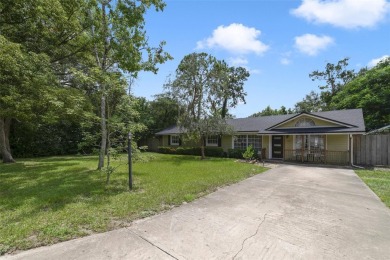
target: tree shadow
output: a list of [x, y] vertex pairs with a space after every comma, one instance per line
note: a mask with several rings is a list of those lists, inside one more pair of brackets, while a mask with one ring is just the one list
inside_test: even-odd
[[[13, 164], [1, 165], [0, 176], [0, 195], [1, 199], [0, 204], [0, 211], [4, 212], [7, 211], [11, 212], [13, 221], [18, 221], [39, 213], [47, 211], [57, 211], [62, 209], [68, 204], [81, 201], [85, 201], [88, 205], [95, 206], [104, 202], [100, 199], [95, 199], [102, 196], [107, 197], [116, 194], [120, 191], [114, 192], [106, 189], [105, 182], [105, 174], [93, 168], [91, 162], [96, 160], [96, 158], [54, 157], [39, 159], [30, 159]], [[19, 214], [17, 213], [18, 209], [23, 207], [27, 203], [28, 205], [25, 210], [21, 210]]]

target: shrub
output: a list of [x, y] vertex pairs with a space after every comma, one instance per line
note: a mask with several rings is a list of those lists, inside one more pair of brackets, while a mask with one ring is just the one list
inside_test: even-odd
[[[193, 155], [200, 156], [201, 154], [201, 148], [199, 147], [158, 147], [158, 152], [166, 154], [172, 154], [189, 155]], [[205, 155], [211, 157], [224, 157], [224, 152], [222, 148], [220, 147], [205, 147]]]
[[243, 158], [242, 154], [246, 151], [242, 149], [228, 149], [228, 154], [227, 154], [229, 158], [232, 158], [243, 159]]
[[245, 151], [242, 155], [243, 158], [247, 160], [249, 160], [253, 159], [255, 155], [255, 151], [252, 145], [249, 145]]
[[148, 150], [148, 146], [140, 146], [139, 149], [141, 152], [146, 152]]
[[[222, 148], [220, 147], [205, 147], [205, 154], [206, 156], [215, 157], [224, 157], [224, 152]], [[199, 155], [200, 153], [200, 147], [199, 149]]]
[[176, 154], [176, 148], [174, 147], [158, 147], [158, 151], [159, 153], [168, 154]]

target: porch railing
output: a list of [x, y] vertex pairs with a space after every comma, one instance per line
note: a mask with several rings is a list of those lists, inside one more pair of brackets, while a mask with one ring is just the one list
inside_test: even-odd
[[289, 161], [293, 161], [305, 163], [331, 164], [344, 165], [349, 164], [349, 151], [340, 151], [318, 150], [296, 149], [284, 149], [284, 160]]

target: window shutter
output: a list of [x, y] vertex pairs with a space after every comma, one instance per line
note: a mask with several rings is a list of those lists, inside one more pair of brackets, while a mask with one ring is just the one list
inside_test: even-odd
[[219, 134], [218, 139], [218, 147], [221, 147], [221, 137]]
[[206, 143], [207, 137], [205, 135], [203, 138], [203, 143], [204, 147], [206, 147]]
[[182, 144], [182, 140], [179, 136], [179, 146], [183, 145]]
[[168, 146], [172, 145], [171, 144], [171, 137], [172, 136], [168, 135]]

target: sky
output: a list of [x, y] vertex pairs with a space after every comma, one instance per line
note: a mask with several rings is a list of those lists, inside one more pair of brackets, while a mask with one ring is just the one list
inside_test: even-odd
[[206, 52], [221, 60], [225, 60], [231, 66], [243, 66], [250, 72], [250, 76], [243, 86], [246, 93], [246, 104], [240, 104], [228, 112], [239, 118], [246, 117], [267, 107], [278, 108], [282, 106], [293, 108], [295, 103], [299, 102], [312, 90], [319, 91], [318, 86], [322, 83], [309, 79], [309, 73], [316, 70], [323, 70], [328, 62], [335, 63], [344, 58], [349, 57], [349, 69], [358, 70], [367, 66], [372, 68], [380, 59], [390, 55], [390, 2], [385, 0], [334, 0], [330, 1], [318, 0], [191, 0], [165, 0], [167, 5], [163, 12], [156, 12], [152, 9], [147, 11], [145, 28], [151, 45], [157, 47], [160, 41], [166, 41], [165, 49], [174, 59], [158, 66], [159, 70], [157, 74], [142, 72], [132, 87], [133, 94], [153, 100], [153, 95], [163, 93], [163, 86], [168, 77], [174, 78], [176, 68], [185, 55], [195, 52]]

